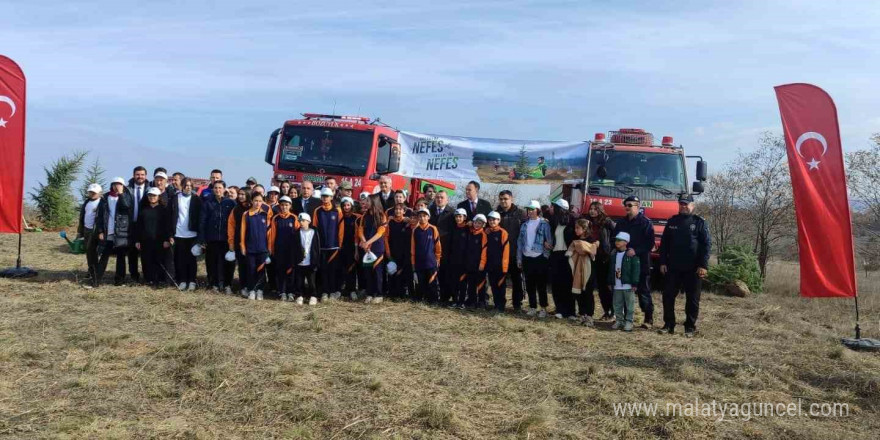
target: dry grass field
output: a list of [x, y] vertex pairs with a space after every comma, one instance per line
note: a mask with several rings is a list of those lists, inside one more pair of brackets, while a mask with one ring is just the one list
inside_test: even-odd
[[[0, 280], [0, 438], [233, 438], [397, 438], [401, 439], [590, 438], [756, 438], [875, 438], [880, 429], [880, 356], [842, 349], [838, 338], [852, 335], [852, 300], [798, 299], [796, 267], [789, 264], [774, 264], [768, 280], [768, 293], [744, 300], [705, 293], [697, 338], [666, 336], [642, 330], [628, 334], [610, 331], [607, 322], [592, 330], [553, 320], [536, 321], [517, 316], [454, 311], [400, 303], [372, 305], [339, 301], [310, 308], [276, 301], [253, 302], [200, 290], [192, 293], [131, 287], [84, 289], [78, 281], [85, 271], [84, 257], [67, 254], [64, 242], [52, 233], [25, 234], [25, 264], [41, 270], [38, 279]], [[616, 416], [613, 404], [629, 402], [686, 403], [696, 401], [782, 403], [844, 403], [850, 412], [844, 417], [774, 416], [718, 420], [710, 416]], [[876, 279], [862, 279], [861, 284], [865, 334], [877, 338], [880, 307]], [[14, 265], [16, 236], [0, 236], [0, 268]]]

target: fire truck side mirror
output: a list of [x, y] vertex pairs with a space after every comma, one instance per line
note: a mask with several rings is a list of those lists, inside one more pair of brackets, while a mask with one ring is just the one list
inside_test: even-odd
[[696, 177], [698, 181], [702, 182], [707, 180], [707, 162], [702, 160], [698, 160], [696, 166]]
[[276, 147], [279, 133], [280, 133], [281, 129], [275, 129], [272, 133], [268, 142], [264, 158], [265, 162], [271, 165], [274, 165], [274, 160]]

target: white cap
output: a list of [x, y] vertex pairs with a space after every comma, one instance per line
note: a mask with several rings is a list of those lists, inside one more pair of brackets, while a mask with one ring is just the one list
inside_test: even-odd
[[334, 195], [334, 193], [332, 189], [326, 187], [321, 189], [320, 194], [321, 197], [326, 197], [324, 196], [333, 197]]
[[126, 184], [125, 180], [121, 177], [116, 177], [112, 180], [111, 185], [117, 183], [124, 185]]
[[569, 210], [569, 203], [564, 199], [560, 198], [553, 202], [553, 203], [558, 206], [564, 210]]
[[299, 214], [299, 221], [302, 222], [311, 222], [311, 216], [308, 214], [304, 212]]
[[455, 210], [454, 215], [458, 215], [467, 216], [467, 214], [466, 210], [462, 208], [459, 208]]
[[155, 187], [151, 187], [147, 192], [148, 195], [154, 195], [158, 196], [161, 195], [161, 191], [160, 189]]
[[417, 211], [419, 214], [424, 213], [429, 215], [430, 217], [430, 212], [426, 207], [422, 207], [424, 208], [421, 208]]
[[488, 214], [488, 218], [492, 218], [500, 220], [501, 218], [500, 214], [496, 211], [492, 211]]
[[283, 202], [290, 203], [292, 204], [292, 200], [287, 196], [285, 196], [287, 195], [283, 196], [279, 199], [279, 203]]
[[275, 192], [280, 194], [280, 190], [278, 186], [271, 186], [268, 192], [269, 193]]
[[362, 200], [367, 198], [371, 195], [369, 194], [371, 193], [364, 191], [360, 193], [359, 198], [360, 199]]
[[350, 197], [346, 197], [348, 196], [341, 198], [341, 204], [348, 203], [354, 205], [354, 200]]
[[630, 234], [626, 232], [621, 232], [620, 232], [616, 235], [615, 240], [620, 240], [628, 242], [630, 241]]
[[154, 174], [154, 178], [163, 178], [167, 179], [167, 174], [164, 172], [160, 171]]
[[87, 191], [90, 192], [95, 193], [97, 194], [102, 192], [102, 188], [99, 184], [95, 183], [93, 183], [88, 186]]
[[526, 206], [526, 209], [531, 209], [540, 210], [541, 206], [539, 202], [536, 200], [531, 200], [529, 204], [529, 205]]
[[483, 214], [478, 214], [473, 218], [473, 222], [482, 221], [480, 222], [486, 223], [487, 219], [486, 218]]

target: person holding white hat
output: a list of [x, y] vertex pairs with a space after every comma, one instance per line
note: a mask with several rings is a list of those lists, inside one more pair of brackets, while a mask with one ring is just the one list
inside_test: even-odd
[[87, 188], [87, 195], [84, 202], [80, 208], [78, 227], [77, 234], [77, 239], [82, 239], [86, 249], [86, 255], [88, 271], [88, 275], [92, 284], [96, 279], [96, 271], [98, 260], [97, 249], [98, 241], [95, 232], [98, 208], [101, 201], [102, 191], [102, 186], [96, 183], [90, 183]]
[[622, 329], [628, 332], [633, 330], [633, 322], [635, 295], [640, 276], [640, 258], [627, 252], [630, 237], [629, 233], [621, 231], [615, 237], [615, 248], [610, 257], [608, 279], [604, 281], [613, 289], [613, 304], [616, 321], [612, 326], [613, 330]]
[[227, 278], [229, 262], [224, 259], [227, 251], [229, 217], [236, 205], [236, 202], [225, 197], [226, 186], [224, 181], [218, 180], [210, 184], [211, 196], [202, 198], [202, 206], [199, 227], [199, 243], [206, 248], [206, 256], [205, 261], [208, 285], [212, 287], [214, 291], [223, 291], [227, 294], [232, 294], [231, 286], [232, 280]]
[[279, 199], [279, 213], [271, 217], [271, 226], [268, 232], [269, 253], [274, 267], [274, 274], [276, 278], [275, 285], [282, 302], [288, 301], [294, 301], [295, 281], [293, 256], [294, 246], [294, 237], [298, 232], [300, 225], [297, 216], [291, 212], [292, 200], [286, 195]]
[[418, 298], [423, 300], [429, 304], [433, 304], [439, 301], [439, 288], [438, 271], [442, 255], [442, 246], [440, 242], [440, 236], [437, 227], [429, 223], [431, 214], [428, 208], [424, 207], [418, 210], [418, 224], [412, 229], [411, 242], [411, 264], [418, 279]]
[[342, 268], [339, 254], [345, 232], [345, 224], [341, 222], [343, 216], [341, 210], [333, 204], [334, 192], [329, 188], [323, 188], [320, 193], [322, 205], [315, 209], [311, 216], [312, 220], [312, 225], [319, 237], [321, 246], [320, 256], [315, 256], [320, 259], [320, 269], [318, 273], [320, 280], [321, 297], [323, 302], [330, 298], [337, 299], [341, 296], [341, 288]]
[[191, 251], [192, 247], [198, 243], [198, 233], [201, 219], [202, 201], [194, 192], [193, 182], [188, 178], [183, 178], [181, 182], [181, 190], [169, 203], [170, 222], [172, 226], [173, 235], [170, 241], [173, 247], [175, 262], [175, 279], [178, 283], [178, 289], [182, 291], [187, 289], [193, 292], [196, 288], [196, 282], [197, 264], [196, 257]]
[[[342, 221], [344, 224], [344, 233], [340, 250], [341, 267], [343, 274], [342, 284], [345, 292], [348, 292], [349, 298], [353, 301], [358, 299], [357, 293], [358, 269], [356, 237], [356, 232], [361, 216], [355, 212], [354, 208], [355, 204], [353, 198], [344, 195], [340, 200], [339, 206], [342, 212]], [[343, 185], [348, 183], [350, 187], [350, 182], [344, 180]]]
[[316, 272], [320, 267], [321, 262], [320, 255], [320, 237], [311, 226], [312, 218], [308, 213], [300, 213], [298, 217], [300, 227], [298, 232], [294, 234], [292, 247], [295, 278], [296, 282], [295, 293], [296, 297], [295, 301], [297, 305], [303, 305], [304, 296], [308, 298], [309, 305], [316, 305], [318, 301], [318, 289], [316, 285]]
[[467, 245], [470, 234], [470, 228], [467, 221], [467, 214], [464, 208], [459, 208], [454, 211], [453, 220], [455, 223], [449, 235], [448, 246], [442, 249], [446, 262], [447, 260], [446, 275], [448, 278], [447, 284], [453, 301], [452, 308], [463, 308], [466, 302], [467, 288], [467, 272], [465, 267], [465, 263], [467, 255]]
[[99, 286], [111, 254], [116, 254], [116, 271], [114, 279], [114, 285], [122, 285], [125, 279], [126, 263], [126, 258], [133, 234], [133, 201], [130, 193], [125, 190], [126, 186], [124, 178], [117, 177], [112, 180], [109, 192], [105, 194], [98, 206], [95, 230], [99, 243], [98, 247], [102, 250], [98, 263], [96, 273], [95, 285]]
[[473, 218], [466, 244], [465, 257], [465, 268], [467, 275], [467, 295], [462, 308], [471, 307], [484, 307], [487, 303], [487, 296], [486, 275], [485, 271], [486, 263], [486, 256], [487, 238], [484, 229], [486, 222], [486, 217], [482, 214], [477, 214]]
[[272, 261], [269, 255], [269, 232], [271, 217], [268, 211], [263, 208], [263, 195], [258, 192], [250, 193], [250, 208], [242, 214], [240, 240], [240, 247], [247, 260], [247, 282], [248, 300], [263, 300], [263, 295], [262, 285], [265, 278], [265, 265]]
[[377, 197], [370, 197], [370, 209], [364, 213], [359, 226], [357, 234], [359, 246], [365, 256], [372, 254], [379, 257], [368, 266], [362, 269], [367, 282], [366, 303], [381, 303], [384, 294], [383, 285], [385, 270], [385, 262], [386, 244], [384, 238], [386, 234], [387, 220], [381, 199]]
[[521, 225], [517, 248], [517, 264], [524, 276], [529, 304], [528, 316], [546, 317], [547, 297], [547, 276], [550, 252], [553, 247], [553, 240], [549, 223], [540, 216], [541, 204], [536, 200], [532, 200], [525, 208], [527, 215], [527, 220]]
[[509, 265], [510, 246], [508, 232], [500, 226], [501, 214], [496, 211], [492, 211], [487, 215], [488, 227], [486, 230], [487, 244], [486, 253], [487, 258], [486, 271], [493, 296], [493, 301], [496, 311], [503, 313], [506, 306], [506, 281]]
[[160, 198], [162, 191], [156, 186], [148, 189], [144, 199], [146, 203], [141, 207], [139, 220], [135, 226], [135, 247], [139, 250], [144, 276], [144, 282], [155, 289], [163, 284], [166, 277], [164, 266], [164, 255], [170, 247], [170, 240], [171, 234], [169, 214], [167, 207]]
[[567, 318], [574, 320], [579, 319], [575, 313], [575, 300], [572, 291], [573, 276], [569, 258], [565, 255], [569, 246], [575, 239], [574, 226], [574, 220], [569, 210], [570, 206], [566, 200], [559, 198], [553, 202], [554, 207], [552, 215], [549, 220], [553, 245], [549, 259], [549, 264], [552, 294], [556, 311], [555, 315], [557, 319]]

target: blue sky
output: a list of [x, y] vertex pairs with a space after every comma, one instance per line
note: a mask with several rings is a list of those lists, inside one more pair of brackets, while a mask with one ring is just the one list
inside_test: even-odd
[[642, 127], [659, 135], [671, 135], [690, 152], [710, 159], [710, 170], [733, 158], [738, 148], [751, 148], [762, 130], [780, 130], [773, 85], [808, 81], [826, 89], [837, 103], [845, 149], [866, 147], [870, 133], [880, 132], [880, 88], [875, 84], [880, 65], [880, 5], [870, 2], [729, 2], [683, 1], [674, 2], [478, 1], [303, 2], [123, 2], [0, 2], [0, 52], [19, 62], [29, 79], [27, 189], [42, 178], [42, 166], [66, 151], [85, 148], [100, 156], [111, 175], [129, 176], [133, 165], [160, 166], [203, 177], [215, 166], [225, 169], [229, 181], [240, 183], [250, 174], [266, 180], [272, 170], [261, 161], [268, 134], [284, 120], [308, 111], [375, 116], [401, 129], [451, 135], [550, 140], [579, 140], [619, 127]]

